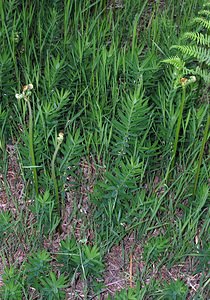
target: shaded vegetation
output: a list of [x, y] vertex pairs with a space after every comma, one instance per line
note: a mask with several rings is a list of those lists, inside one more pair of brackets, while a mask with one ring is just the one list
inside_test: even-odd
[[[9, 299], [208, 299], [208, 264], [209, 258], [208, 235], [209, 222], [208, 199], [208, 149], [209, 127], [210, 6], [207, 1], [199, 0], [185, 1], [111, 0], [96, 1], [58, 0], [24, 1], [10, 0], [0, 2], [0, 113], [0, 239], [1, 243], [0, 278], [0, 299]], [[122, 266], [115, 283], [109, 281], [108, 269], [110, 253], [120, 245], [122, 251], [113, 253], [122, 260]], [[173, 276], [169, 278], [162, 273], [164, 269]]]

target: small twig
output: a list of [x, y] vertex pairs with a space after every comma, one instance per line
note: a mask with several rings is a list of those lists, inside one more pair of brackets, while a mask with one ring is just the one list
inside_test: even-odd
[[63, 142], [63, 134], [64, 133], [60, 132], [58, 137], [57, 138], [57, 145], [55, 150], [53, 156], [51, 163], [51, 176], [53, 181], [55, 192], [56, 203], [58, 212], [60, 218], [60, 222], [58, 226], [58, 230], [61, 234], [62, 232], [61, 220], [62, 218], [62, 205], [59, 196], [58, 184], [57, 181], [55, 169], [55, 161], [62, 142]]
[[120, 283], [126, 281], [123, 279], [121, 280], [120, 280], [106, 284], [106, 287], [111, 286], [117, 284], [118, 285]]
[[129, 274], [130, 276], [129, 277], [130, 287], [133, 287], [133, 279], [132, 281], [133, 275], [133, 257], [131, 252], [130, 257], [130, 261]]

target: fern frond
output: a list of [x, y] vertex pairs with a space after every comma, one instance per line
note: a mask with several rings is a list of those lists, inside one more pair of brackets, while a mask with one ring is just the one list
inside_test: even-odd
[[55, 125], [64, 125], [66, 122], [64, 115], [66, 111], [66, 107], [69, 102], [69, 95], [70, 95], [69, 91], [62, 89], [61, 90], [55, 89], [48, 99], [44, 102], [43, 103], [41, 108], [40, 109], [42, 110], [45, 121], [46, 124], [51, 128]]
[[210, 50], [206, 49], [205, 48], [194, 45], [195, 46], [188, 46], [174, 45], [176, 46], [172, 46], [171, 48], [180, 50], [183, 54], [191, 56], [198, 59], [198, 60], [202, 62], [206, 62], [209, 66], [210, 62]]
[[174, 57], [169, 57], [169, 58], [162, 61], [164, 63], [170, 64], [172, 65], [179, 70], [182, 70], [184, 68], [185, 64], [185, 63], [181, 58], [177, 56], [172, 56]]
[[[210, 9], [209, 11], [210, 4], [206, 3], [203, 7], [204, 7], [199, 13], [199, 17], [194, 18], [193, 23], [199, 24], [194, 31], [187, 32], [180, 38], [186, 43], [183, 45], [175, 45], [170, 48], [173, 49], [178, 49], [182, 54], [181, 56], [183, 60], [186, 60], [186, 65], [188, 62], [192, 64], [192, 60], [196, 66], [192, 69], [187, 67], [183, 64], [182, 70], [183, 74], [181, 75], [197, 75], [204, 79], [205, 83], [209, 83], [210, 79], [209, 78], [209, 70], [207, 69], [210, 65], [210, 37], [209, 32], [210, 26], [210, 22], [209, 18], [210, 14]], [[173, 59], [163, 61], [172, 65], [177, 68], [179, 61], [181, 61], [181, 58], [175, 58], [175, 62]]]
[[201, 10], [201, 11], [197, 13], [200, 15], [202, 15], [210, 17], [210, 11], [208, 10]]
[[143, 99], [143, 94], [141, 95], [136, 93], [133, 95], [127, 96], [122, 102], [118, 110], [118, 114], [116, 118], [113, 122], [113, 126], [114, 130], [113, 134], [114, 136], [113, 153], [118, 156], [123, 156], [126, 154], [132, 155], [137, 141], [139, 137], [144, 135], [149, 125], [150, 119], [149, 113], [151, 108], [148, 105], [148, 101]]
[[83, 139], [82, 139], [80, 134], [80, 130], [77, 130], [73, 136], [69, 131], [66, 138], [66, 142], [62, 144], [62, 146], [60, 150], [62, 154], [62, 157], [58, 158], [58, 163], [60, 163], [59, 171], [62, 177], [63, 176], [64, 176], [63, 180], [65, 181], [67, 176], [70, 175], [75, 178], [76, 175], [75, 172], [79, 166], [79, 162], [81, 158], [84, 154], [84, 150]]
[[206, 20], [205, 18], [200, 17], [196, 17], [195, 19], [194, 17], [193, 23], [197, 23], [201, 25], [205, 28], [209, 30], [210, 30], [210, 20]]
[[[123, 204], [127, 206], [127, 203], [133, 199], [132, 195], [134, 195], [138, 190], [139, 176], [141, 175], [143, 166], [142, 163], [139, 163], [138, 160], [134, 160], [131, 158], [130, 160], [126, 159], [125, 163], [122, 161], [110, 171], [106, 171], [104, 180], [98, 183], [95, 187], [93, 198], [93, 200], [96, 204], [101, 205], [101, 204], [106, 206], [110, 201], [113, 209], [117, 207], [121, 209]], [[101, 199], [107, 200], [102, 202]]]
[[210, 82], [210, 74], [208, 70], [206, 69], [201, 68], [203, 69], [201, 69], [198, 65], [195, 69], [191, 69], [185, 68], [183, 69], [184, 75], [195, 75], [195, 76], [197, 75], [201, 77], [205, 82], [209, 84]]
[[203, 7], [205, 8], [206, 7], [210, 7], [210, 3], [208, 2], [209, 3], [204, 3]]
[[193, 41], [197, 42], [196, 43], [201, 45], [204, 46], [210, 47], [210, 36], [208, 34], [204, 34], [196, 32], [186, 32], [183, 36], [182, 38], [183, 40], [190, 39]]

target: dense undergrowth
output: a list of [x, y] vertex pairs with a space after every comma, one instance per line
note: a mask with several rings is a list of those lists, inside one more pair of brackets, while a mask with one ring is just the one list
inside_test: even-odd
[[[127, 1], [57, 0], [25, 1], [0, 1], [0, 45], [0, 112], [1, 192], [0, 231], [2, 275], [0, 299], [105, 299], [208, 299], [208, 263], [209, 259], [208, 232], [209, 225], [208, 192], [209, 83], [210, 50], [210, 4], [203, 0], [182, 1], [168, 0], [164, 1], [132, 0]], [[117, 245], [122, 245], [122, 256], [128, 255], [129, 259], [124, 265], [124, 275], [128, 279], [121, 291], [109, 293], [106, 283], [108, 253]], [[184, 266], [180, 277], [165, 278], [160, 274], [163, 267], [170, 271], [179, 266]], [[21, 191], [13, 195], [10, 177], [15, 165], [16, 180], [21, 181]], [[53, 249], [47, 246], [47, 240], [52, 246], [55, 236], [60, 243]], [[12, 161], [7, 149], [14, 146], [15, 156]], [[137, 245], [141, 246], [141, 254], [136, 259], [135, 250]], [[123, 244], [131, 235], [134, 239], [124, 249]], [[20, 248], [24, 250], [23, 259], [18, 259], [17, 254]], [[192, 278], [196, 278], [196, 283], [192, 283]], [[6, 200], [3, 206], [3, 195]], [[78, 281], [82, 287], [78, 289]]]

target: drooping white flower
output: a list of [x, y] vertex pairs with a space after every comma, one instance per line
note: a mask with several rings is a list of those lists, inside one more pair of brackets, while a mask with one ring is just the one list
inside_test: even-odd
[[23, 98], [24, 97], [23, 94], [15, 94], [16, 99], [18, 99], [18, 100]]
[[60, 132], [57, 138], [57, 142], [60, 144], [63, 142], [64, 136], [63, 132]]

